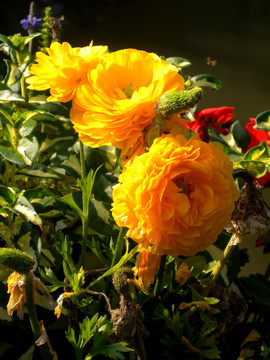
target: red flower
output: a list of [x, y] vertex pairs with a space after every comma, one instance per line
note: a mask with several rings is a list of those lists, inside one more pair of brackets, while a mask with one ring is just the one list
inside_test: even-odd
[[195, 113], [195, 121], [191, 123], [184, 123], [185, 126], [193, 131], [198, 134], [202, 140], [208, 142], [210, 141], [210, 137], [208, 133], [208, 128], [212, 127], [221, 133], [225, 135], [227, 134], [230, 127], [233, 121], [230, 121], [234, 115], [232, 112], [235, 109], [232, 107], [223, 107], [215, 108], [209, 108]]
[[[255, 122], [255, 118], [250, 118], [250, 121], [245, 127], [250, 136], [250, 142], [246, 149], [243, 150], [244, 154], [245, 153], [250, 149], [258, 145], [263, 141], [265, 141], [269, 147], [270, 145], [270, 131], [267, 132], [263, 130], [258, 130], [254, 129]], [[264, 176], [258, 179], [256, 179], [259, 184], [263, 186], [268, 182], [270, 182], [270, 174], [268, 171]]]

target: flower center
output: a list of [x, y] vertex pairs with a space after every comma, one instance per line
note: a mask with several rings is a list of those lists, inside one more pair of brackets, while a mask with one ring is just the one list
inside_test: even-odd
[[191, 192], [191, 185], [186, 182], [183, 178], [184, 177], [178, 176], [174, 178], [173, 181], [178, 188], [181, 189], [180, 193], [186, 193], [184, 194], [189, 195]]
[[130, 85], [123, 89], [123, 91], [127, 97], [127, 98], [131, 98], [134, 92], [137, 91], [137, 88], [131, 84]]

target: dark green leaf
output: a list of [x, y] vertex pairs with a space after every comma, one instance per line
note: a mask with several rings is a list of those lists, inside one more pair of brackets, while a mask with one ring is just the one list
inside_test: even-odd
[[254, 310], [259, 313], [263, 315], [268, 314], [268, 319], [270, 314], [270, 282], [263, 275], [259, 274], [253, 274], [248, 277], [243, 277], [239, 279], [241, 287], [241, 289], [249, 301], [251, 300], [253, 303], [255, 308]]
[[194, 86], [204, 86], [209, 87], [215, 90], [219, 89], [222, 87], [222, 83], [221, 80], [214, 76], [209, 74], [201, 74], [191, 78], [192, 84]]
[[9, 161], [16, 164], [25, 165], [25, 162], [21, 154], [14, 149], [10, 144], [9, 142], [3, 139], [0, 139], [0, 154]]
[[262, 130], [269, 131], [270, 129], [270, 110], [267, 110], [259, 114], [256, 118], [256, 123], [254, 127], [254, 129], [258, 130]]
[[231, 132], [236, 142], [237, 146], [238, 146], [243, 150], [249, 145], [250, 141], [250, 136], [246, 129], [244, 127], [239, 121], [235, 121], [232, 125], [230, 129]]
[[191, 65], [191, 62], [188, 60], [184, 58], [180, 57], [168, 57], [170, 58], [166, 58], [166, 61], [176, 66], [177, 68], [181, 69], [185, 67], [187, 67]]
[[10, 205], [11, 205], [15, 202], [17, 197], [15, 191], [10, 188], [7, 187], [3, 185], [0, 185], [0, 205], [3, 206], [4, 206], [4, 202], [5, 202]]

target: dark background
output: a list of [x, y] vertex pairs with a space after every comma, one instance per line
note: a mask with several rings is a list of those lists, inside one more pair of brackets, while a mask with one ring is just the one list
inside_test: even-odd
[[[255, 117], [261, 112], [270, 108], [269, 90], [270, 48], [270, 0], [243, 0], [209, 1], [197, 0], [190, 1], [174, 0], [123, 0], [55, 1], [41, 0], [36, 2], [38, 16], [42, 16], [42, 9], [46, 6], [51, 6], [55, 17], [65, 15], [63, 40], [70, 42], [72, 46], [83, 46], [88, 45], [92, 39], [95, 45], [108, 45], [111, 51], [123, 48], [132, 47], [167, 56], [180, 56], [189, 59], [193, 65], [185, 71], [192, 76], [201, 73], [210, 73], [220, 78], [223, 83], [222, 89], [218, 91], [206, 89], [204, 97], [200, 107], [235, 106], [235, 119], [245, 124], [250, 117]], [[30, 1], [15, 0], [11, 1], [0, 0], [0, 33], [8, 35], [18, 32], [27, 35], [18, 22], [28, 14]], [[210, 56], [211, 60], [218, 60], [215, 67], [208, 66], [205, 59]]]

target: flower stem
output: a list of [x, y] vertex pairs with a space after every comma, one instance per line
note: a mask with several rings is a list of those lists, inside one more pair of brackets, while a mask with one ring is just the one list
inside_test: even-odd
[[[32, 271], [29, 271], [24, 274], [25, 286], [26, 297], [26, 301], [29, 317], [30, 322], [33, 333], [36, 340], [39, 339], [42, 334], [39, 324], [37, 316], [36, 309], [34, 301], [33, 288], [33, 276], [34, 276]], [[39, 346], [38, 347], [42, 356], [43, 360], [52, 360], [52, 356], [46, 344], [46, 343]]]
[[206, 287], [202, 293], [203, 296], [207, 296], [215, 284], [224, 266], [228, 260], [236, 245], [240, 243], [242, 239], [242, 235], [237, 234], [233, 234], [230, 239], [221, 257], [217, 263], [215, 268], [212, 273], [212, 278], [210, 282], [207, 287]]
[[86, 172], [85, 161], [84, 150], [82, 142], [80, 140], [80, 151], [81, 173], [81, 183], [83, 208], [82, 225], [82, 243], [81, 262], [81, 266], [85, 267], [86, 247], [87, 243], [88, 221], [89, 206], [89, 202], [86, 185], [87, 180], [86, 177]]
[[165, 269], [166, 261], [167, 256], [166, 255], [162, 255], [159, 268], [157, 277], [154, 288], [153, 292], [153, 296], [156, 297], [158, 296], [160, 289], [161, 284], [164, 274]]
[[125, 241], [125, 235], [127, 231], [127, 229], [123, 227], [122, 227], [119, 232], [118, 237], [116, 243], [115, 249], [112, 261], [111, 266], [112, 267], [119, 261], [122, 255], [123, 250]]

